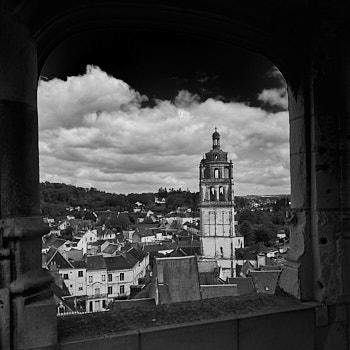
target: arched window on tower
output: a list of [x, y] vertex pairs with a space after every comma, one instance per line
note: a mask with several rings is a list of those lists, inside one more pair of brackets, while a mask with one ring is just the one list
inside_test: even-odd
[[209, 167], [206, 167], [204, 171], [204, 178], [206, 179], [210, 178], [210, 171]]
[[217, 169], [214, 169], [214, 178], [217, 178], [215, 179], [219, 178], [219, 169], [215, 168]]
[[210, 189], [210, 201], [215, 201], [215, 189], [216, 188], [212, 187]]
[[219, 188], [219, 199], [220, 201], [224, 201], [225, 200], [224, 195], [224, 189], [221, 185]]

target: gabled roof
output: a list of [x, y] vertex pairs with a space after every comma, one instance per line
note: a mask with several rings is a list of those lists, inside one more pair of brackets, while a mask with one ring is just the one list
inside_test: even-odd
[[94, 256], [87, 256], [87, 262], [86, 260], [87, 266], [87, 270], [105, 270], [106, 268], [106, 264], [104, 259], [102, 255], [96, 255]]
[[46, 266], [47, 266], [52, 263], [54, 263], [57, 267], [59, 269], [70, 269], [75, 267], [66, 259], [64, 257], [58, 250], [56, 250], [50, 259], [46, 261]]
[[167, 255], [169, 257], [180, 257], [187, 256], [187, 254], [180, 248], [176, 248], [176, 249], [172, 251], [172, 252]]
[[117, 234], [112, 230], [110, 229], [105, 229], [103, 230], [99, 232], [98, 231], [98, 236], [109, 235], [111, 235], [115, 234], [113, 235]]
[[249, 260], [248, 260], [246, 261], [245, 261], [241, 269], [241, 273], [245, 275], [247, 275], [250, 271], [255, 270], [254, 266], [251, 264]]

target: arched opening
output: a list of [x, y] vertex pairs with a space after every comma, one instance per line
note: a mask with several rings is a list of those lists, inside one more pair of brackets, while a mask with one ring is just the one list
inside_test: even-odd
[[[288, 187], [288, 114], [285, 110], [286, 97], [278, 91], [257, 87], [256, 94], [246, 93], [255, 101], [251, 105], [228, 98], [215, 96], [221, 91], [220, 95], [232, 88], [231, 81], [222, 80], [210, 71], [216, 60], [210, 56], [197, 67], [193, 65], [204, 55], [203, 48], [211, 46], [225, 68], [225, 75], [221, 67], [218, 72], [226, 77], [228, 73], [227, 66], [234, 52], [231, 46], [190, 36], [153, 33], [154, 37], [146, 37], [137, 45], [133, 44], [140, 33], [115, 31], [85, 31], [67, 39], [49, 57], [41, 72], [42, 78], [39, 83], [40, 141], [42, 180], [52, 182], [64, 182], [64, 172], [68, 181], [81, 187], [102, 189], [107, 192], [149, 192], [157, 181], [170, 181], [159, 183], [158, 187], [168, 188], [174, 183], [188, 181], [189, 173], [193, 173], [191, 186], [184, 186], [196, 189], [198, 185], [197, 166], [186, 166], [180, 169], [186, 153], [198, 163], [201, 151], [206, 149], [204, 134], [209, 142], [212, 129], [208, 132], [203, 124], [221, 123], [221, 147], [236, 157], [234, 172], [238, 186], [245, 186], [235, 192], [252, 191], [252, 183], [258, 179], [268, 179], [260, 185], [262, 194], [272, 189], [281, 193], [281, 189], [275, 190], [276, 177], [283, 177], [282, 183]], [[281, 74], [268, 62], [260, 63], [261, 57], [252, 59], [250, 68], [259, 61], [262, 70], [267, 69], [265, 80], [281, 85]], [[205, 167], [203, 179], [230, 179], [229, 168], [213, 168]], [[212, 202], [228, 200], [224, 185], [217, 188], [212, 185], [203, 197]], [[175, 56], [175, 51], [191, 51], [187, 64], [192, 68], [184, 69], [185, 65], [177, 62], [176, 69], [168, 65]], [[112, 40], [119, 42], [120, 47], [125, 47], [125, 57], [113, 51], [110, 56], [101, 54]], [[213, 161], [225, 159], [225, 155], [221, 149], [215, 149]], [[158, 45], [164, 36], [173, 38], [171, 47]], [[167, 90], [161, 83], [165, 76], [170, 82]], [[145, 52], [147, 47], [149, 57], [138, 56], [138, 52]], [[248, 118], [243, 118], [242, 114], [251, 116], [255, 123], [247, 122]], [[249, 55], [245, 52], [242, 60], [249, 62]], [[235, 94], [244, 87], [237, 83]], [[213, 147], [219, 146], [219, 139], [214, 139]], [[145, 82], [152, 87], [155, 98], [151, 97], [151, 89]], [[275, 135], [284, 132], [283, 137], [279, 138]], [[183, 178], [173, 176], [183, 173]], [[272, 102], [271, 95], [278, 96]], [[257, 163], [261, 169], [253, 169]], [[204, 144], [203, 148], [197, 147], [200, 143]], [[220, 110], [221, 118], [215, 112]], [[76, 55], [71, 55], [74, 48]], [[94, 50], [89, 47], [92, 42]], [[265, 142], [268, 146], [264, 152]], [[248, 162], [250, 167], [244, 168]]]
[[216, 201], [216, 191], [214, 187], [211, 187], [210, 190], [210, 201]]
[[[53, 47], [64, 38], [75, 32], [87, 29], [117, 26], [127, 28], [136, 27], [142, 30], [157, 29], [173, 31], [182, 30], [212, 37], [218, 40], [234, 42], [273, 57], [289, 75], [292, 145], [291, 156], [293, 173], [292, 182], [292, 200], [296, 210], [289, 218], [295, 233], [290, 265], [287, 270], [284, 287], [300, 299], [324, 301], [330, 296], [337, 301], [349, 293], [349, 285], [344, 276], [348, 276], [347, 254], [342, 254], [339, 263], [343, 268], [341, 272], [333, 270], [334, 276], [329, 276], [329, 266], [324, 267], [326, 258], [337, 253], [335, 246], [343, 246], [344, 241], [341, 235], [333, 229], [322, 231], [324, 224], [317, 221], [322, 215], [329, 218], [327, 210], [339, 216], [335, 219], [330, 217], [331, 226], [345, 230], [346, 226], [342, 218], [346, 217], [348, 185], [346, 143], [343, 133], [348, 128], [346, 119], [341, 117], [342, 113], [336, 113], [325, 91], [331, 86], [339, 86], [348, 92], [346, 79], [339, 78], [347, 70], [347, 50], [340, 50], [344, 43], [339, 37], [345, 27], [335, 25], [336, 30], [330, 32], [324, 17], [328, 9], [342, 11], [342, 7], [336, 8], [329, 5], [321, 9], [317, 4], [289, 3], [282, 10], [273, 2], [257, 7], [256, 16], [251, 16], [251, 6], [241, 5], [235, 10], [229, 5], [201, 4], [201, 8], [183, 6], [136, 6], [136, 10], [107, 1], [100, 5], [84, 2], [83, 6], [57, 2], [39, 9], [28, 2], [4, 6], [6, 15], [1, 23], [6, 40], [1, 40], [2, 61], [1, 80], [7, 85], [1, 91], [2, 115], [9, 116], [2, 126], [6, 131], [1, 140], [6, 161], [2, 163], [2, 218], [26, 218], [15, 232], [21, 232], [22, 227], [36, 227], [36, 231], [41, 231], [38, 221], [27, 219], [39, 215], [37, 170], [38, 164], [36, 138], [36, 104], [33, 99], [36, 73], [36, 52], [38, 52], [40, 68]], [[7, 281], [14, 282], [27, 272], [38, 268], [38, 259], [27, 258], [24, 252], [20, 257], [14, 253], [29, 251], [35, 252], [40, 248], [32, 236], [23, 242], [16, 237], [16, 252], [12, 249], [15, 273]], [[312, 17], [305, 15], [302, 20], [303, 25], [296, 27], [292, 17], [286, 19], [285, 13], [316, 14]], [[22, 320], [24, 312], [21, 307], [11, 306], [12, 312], [5, 303], [6, 312], [10, 315], [19, 313], [17, 319]], [[330, 232], [332, 240], [319, 249], [319, 235]], [[341, 279], [343, 295], [333, 295], [334, 287]], [[331, 55], [321, 61], [318, 54], [323, 50]], [[339, 63], [338, 74], [333, 74], [334, 62]], [[23, 266], [22, 260], [29, 264], [24, 270], [17, 270], [18, 266]], [[277, 31], [276, 21], [287, 30]], [[331, 183], [334, 178], [340, 179], [341, 185]], [[344, 115], [348, 115], [345, 107], [339, 107]], [[11, 295], [11, 305], [15, 305], [14, 299], [19, 297]], [[20, 135], [18, 125], [22, 125], [24, 132]], [[337, 161], [329, 163], [329, 154]], [[325, 182], [327, 186], [326, 194], [322, 193]], [[332, 152], [325, 152], [325, 144]], [[38, 43], [38, 51], [32, 38]], [[301, 230], [306, 235], [297, 235]], [[310, 31], [315, 23], [316, 30]], [[310, 67], [316, 70], [311, 73]]]
[[220, 186], [219, 189], [219, 199], [220, 201], [224, 201], [225, 199], [225, 190], [223, 186]]

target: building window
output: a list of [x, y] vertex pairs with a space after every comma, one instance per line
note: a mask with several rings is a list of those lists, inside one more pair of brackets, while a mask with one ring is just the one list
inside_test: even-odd
[[112, 274], [108, 274], [108, 282], [112, 282]]
[[92, 283], [93, 279], [92, 276], [89, 276], [89, 283]]
[[100, 294], [100, 288], [95, 288], [95, 296], [101, 295]]
[[214, 187], [211, 187], [210, 190], [210, 201], [215, 201], [216, 197], [215, 199], [215, 191]]
[[112, 287], [108, 287], [108, 294], [113, 294], [113, 288]]
[[120, 273], [120, 281], [124, 281], [124, 273]]
[[102, 274], [102, 281], [105, 281], [105, 274]]
[[121, 285], [120, 288], [120, 294], [124, 294], [125, 293], [125, 289], [124, 285]]
[[63, 274], [63, 278], [66, 279], [68, 279], [68, 274]]
[[83, 277], [83, 271], [78, 271], [78, 277]]
[[79, 287], [78, 290], [81, 291], [83, 290], [83, 287]]
[[214, 169], [214, 178], [217, 178], [215, 179], [219, 178], [219, 169]]

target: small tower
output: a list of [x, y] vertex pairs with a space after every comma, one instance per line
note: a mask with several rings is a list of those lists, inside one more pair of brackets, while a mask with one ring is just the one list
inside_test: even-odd
[[227, 153], [220, 149], [220, 135], [215, 127], [215, 131], [212, 135], [213, 145], [211, 150], [205, 155], [200, 163], [200, 177], [199, 181], [200, 191], [200, 211], [201, 239], [202, 259], [215, 259], [222, 270], [222, 275], [225, 279], [228, 277], [234, 277], [236, 265], [235, 260], [235, 249], [244, 247], [244, 239], [239, 234], [239, 238], [235, 233], [234, 208], [234, 191], [233, 168], [232, 161], [227, 161]]

